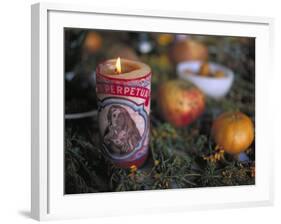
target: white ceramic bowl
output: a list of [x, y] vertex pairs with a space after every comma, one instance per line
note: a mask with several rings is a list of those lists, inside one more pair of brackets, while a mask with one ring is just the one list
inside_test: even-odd
[[193, 83], [207, 95], [215, 99], [219, 99], [225, 96], [229, 91], [232, 85], [234, 78], [234, 73], [229, 69], [224, 66], [211, 62], [209, 62], [210, 68], [212, 72], [219, 71], [223, 71], [224, 73], [224, 77], [217, 78], [215, 77], [206, 77], [200, 76], [197, 74], [199, 71], [200, 67], [202, 63], [201, 61], [184, 61], [186, 62], [182, 62], [177, 65], [177, 73], [180, 79], [187, 80]]

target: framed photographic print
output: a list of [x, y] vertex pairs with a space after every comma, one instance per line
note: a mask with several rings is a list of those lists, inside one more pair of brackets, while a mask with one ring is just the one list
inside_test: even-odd
[[272, 53], [272, 32], [273, 20], [269, 18], [217, 15], [196, 13], [152, 11], [117, 9], [100, 9], [80, 6], [39, 3], [32, 6], [32, 200], [32, 217], [39, 220], [133, 214], [211, 208], [256, 206], [273, 204], [272, 180], [272, 157], [273, 149], [268, 131], [270, 115], [270, 85]]

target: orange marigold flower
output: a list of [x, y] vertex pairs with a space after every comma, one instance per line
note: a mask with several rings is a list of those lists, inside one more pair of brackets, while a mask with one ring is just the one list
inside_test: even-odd
[[137, 166], [136, 165], [132, 165], [130, 168], [130, 172], [133, 173], [137, 171]]

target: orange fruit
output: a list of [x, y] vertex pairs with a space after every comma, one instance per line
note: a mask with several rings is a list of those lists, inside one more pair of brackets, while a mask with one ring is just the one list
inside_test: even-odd
[[90, 31], [92, 32], [88, 32], [85, 38], [84, 43], [84, 47], [88, 52], [92, 53], [96, 53], [102, 46], [102, 37], [96, 32]]
[[217, 145], [221, 148], [226, 152], [232, 154], [237, 154], [246, 150], [252, 143], [254, 139], [254, 126], [252, 120], [248, 116], [243, 113], [239, 112], [225, 112], [215, 119], [212, 126], [211, 133]]

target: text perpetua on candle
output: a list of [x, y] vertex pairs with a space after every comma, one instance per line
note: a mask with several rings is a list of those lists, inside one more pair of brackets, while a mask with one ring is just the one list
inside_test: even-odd
[[117, 84], [112, 84], [100, 83], [96, 85], [97, 91], [97, 93], [111, 94], [114, 95], [127, 96], [136, 97], [145, 99], [145, 106], [147, 106], [149, 101], [150, 94], [150, 90], [149, 89], [145, 87], [121, 85]]

